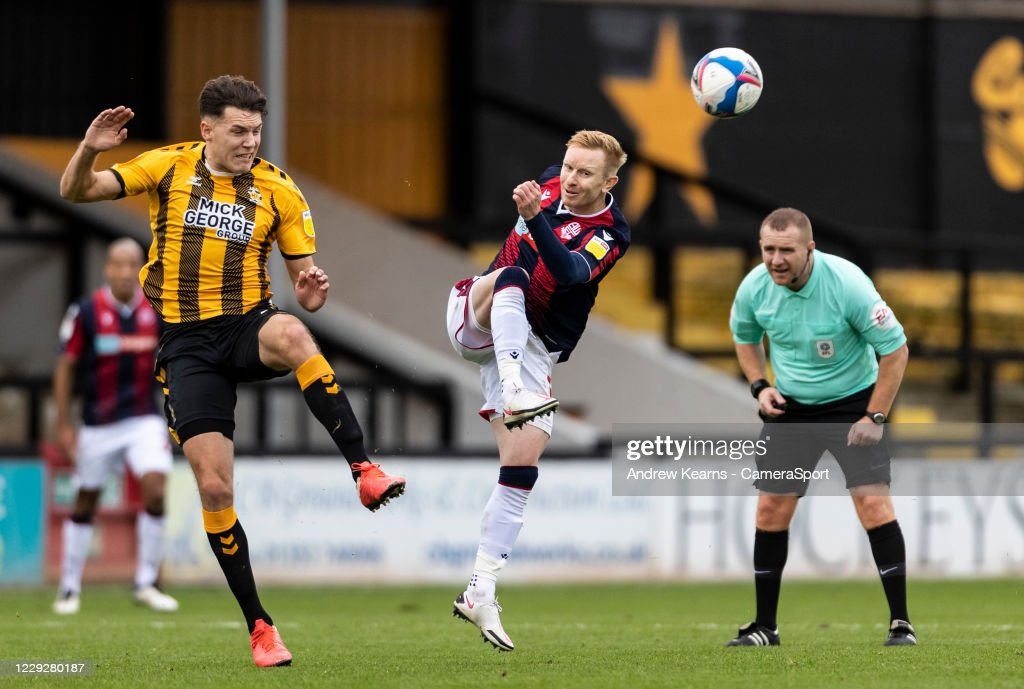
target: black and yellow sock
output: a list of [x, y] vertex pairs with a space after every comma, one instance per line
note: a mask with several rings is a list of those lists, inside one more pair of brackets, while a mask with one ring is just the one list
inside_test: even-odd
[[325, 427], [338, 448], [349, 463], [358, 463], [366, 460], [368, 455], [364, 446], [361, 426], [356, 418], [346, 394], [337, 383], [333, 369], [322, 355], [315, 355], [298, 367], [295, 373], [307, 405], [319, 422]]
[[233, 508], [233, 506], [216, 512], [203, 511], [204, 526], [212, 549], [228, 582], [229, 587], [240, 606], [251, 634], [255, 627], [256, 620], [263, 619], [268, 625], [273, 625], [273, 621], [260, 602], [251, 568], [247, 539]]
[[788, 530], [772, 532], [755, 529], [753, 561], [755, 580], [756, 608], [756, 622], [773, 630], [777, 628], [777, 611], [781, 588], [781, 578], [788, 556]]
[[872, 552], [881, 580], [890, 611], [890, 620], [900, 619], [909, 622], [906, 588], [906, 553], [905, 542], [899, 522], [895, 520], [867, 531]]

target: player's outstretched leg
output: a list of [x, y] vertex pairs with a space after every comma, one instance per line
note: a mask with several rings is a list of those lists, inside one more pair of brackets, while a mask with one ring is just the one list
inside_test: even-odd
[[368, 462], [362, 430], [345, 393], [337, 382], [333, 369], [324, 357], [318, 354], [312, 357], [296, 369], [295, 374], [308, 407], [327, 430], [341, 453], [349, 462], [362, 504], [370, 510], [375, 511], [404, 492], [406, 482], [403, 477], [388, 475], [381, 470], [379, 464]]

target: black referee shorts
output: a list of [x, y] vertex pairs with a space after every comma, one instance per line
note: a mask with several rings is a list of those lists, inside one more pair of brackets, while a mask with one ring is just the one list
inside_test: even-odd
[[[847, 441], [850, 426], [865, 415], [874, 385], [845, 398], [820, 405], [804, 404], [787, 397], [786, 413], [778, 417], [765, 417], [760, 437], [768, 451], [756, 458], [757, 471], [813, 471], [825, 451], [830, 452], [837, 461], [844, 474], [847, 488], [880, 483], [889, 484], [891, 480], [891, 458], [885, 434], [876, 446], [848, 446]], [[759, 477], [753, 484], [760, 490], [772, 493], [805, 495], [808, 486], [807, 480], [764, 478]]]
[[289, 371], [277, 371], [266, 366], [260, 361], [258, 335], [260, 329], [272, 315], [283, 312], [266, 300], [245, 314], [220, 316], [194, 323], [166, 324], [157, 354], [156, 371], [164, 389], [165, 399], [164, 410], [168, 425], [180, 444], [200, 433], [213, 431], [220, 432], [230, 439], [233, 435], [237, 383], [264, 380], [287, 375]]

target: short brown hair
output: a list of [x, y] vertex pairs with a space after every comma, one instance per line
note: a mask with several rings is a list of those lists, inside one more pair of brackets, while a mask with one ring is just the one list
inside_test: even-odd
[[615, 175], [627, 159], [627, 155], [615, 137], [600, 131], [592, 130], [579, 130], [566, 142], [566, 147], [577, 146], [588, 149], [599, 149], [604, 150], [609, 176]]
[[208, 116], [218, 117], [222, 116], [226, 107], [232, 106], [247, 112], [258, 112], [264, 118], [267, 114], [267, 98], [260, 88], [253, 82], [242, 76], [234, 75], [223, 75], [207, 81], [200, 94], [198, 101], [200, 118]]
[[808, 239], [812, 239], [812, 227], [809, 217], [803, 212], [797, 209], [790, 207], [781, 207], [769, 213], [761, 223], [761, 229], [765, 228], [777, 231], [782, 231], [791, 226], [793, 226], [800, 230], [801, 234], [806, 235]]

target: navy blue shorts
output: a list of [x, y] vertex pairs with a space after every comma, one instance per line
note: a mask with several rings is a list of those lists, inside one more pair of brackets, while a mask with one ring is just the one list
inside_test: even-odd
[[[764, 421], [760, 436], [768, 451], [756, 459], [758, 471], [813, 471], [825, 451], [830, 452], [837, 461], [844, 474], [847, 488], [880, 483], [888, 485], [891, 480], [891, 457], [885, 434], [876, 446], [848, 446], [847, 441], [850, 426], [865, 415], [874, 385], [837, 401], [816, 405], [804, 404], [787, 397], [786, 413], [778, 417], [762, 417]], [[804, 495], [808, 487], [807, 480], [759, 478], [753, 484], [759, 489], [771, 493]]]
[[202, 432], [217, 431], [232, 439], [235, 409], [237, 383], [272, 379], [288, 374], [289, 370], [277, 371], [266, 366], [260, 361], [258, 335], [262, 326], [276, 313], [285, 313], [266, 301], [242, 315], [220, 316], [194, 323], [165, 324], [157, 356], [156, 370], [165, 394], [164, 410], [168, 425], [180, 444]]

